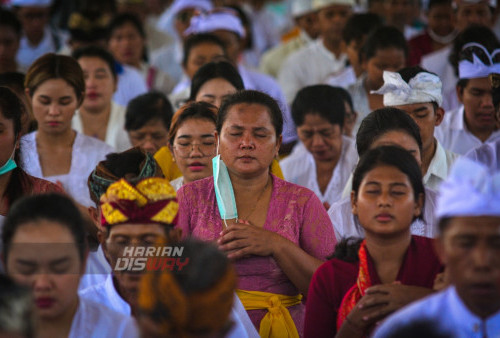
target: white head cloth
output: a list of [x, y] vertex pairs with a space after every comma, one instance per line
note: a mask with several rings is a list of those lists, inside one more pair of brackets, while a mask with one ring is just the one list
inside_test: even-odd
[[171, 6], [169, 10], [172, 16], [176, 15], [180, 12], [187, 9], [194, 9], [202, 11], [210, 11], [213, 7], [213, 6], [210, 0], [175, 0]]
[[[312, 2], [312, 7], [314, 10], [318, 10], [329, 6], [336, 5], [343, 5], [350, 6], [354, 7], [356, 4], [354, 0], [311, 0]], [[308, 0], [303, 0], [306, 1]]]
[[484, 165], [467, 158], [462, 157], [456, 160], [447, 179], [440, 185], [436, 214], [437, 218], [460, 216], [500, 216], [500, 172], [493, 172]]
[[22, 7], [26, 6], [41, 7], [49, 7], [53, 4], [53, 0], [12, 0], [11, 3], [12, 6], [18, 6]]
[[209, 33], [218, 30], [227, 30], [236, 33], [241, 38], [245, 37], [245, 30], [239, 17], [230, 9], [221, 9], [217, 11], [198, 15], [193, 17], [188, 28], [184, 33], [185, 37], [192, 34]]
[[400, 74], [396, 72], [384, 71], [383, 73], [384, 85], [379, 89], [375, 91], [371, 91], [372, 94], [378, 94], [383, 95], [383, 100], [384, 106], [391, 106], [404, 105], [418, 103], [436, 102], [440, 107], [442, 103], [442, 83], [438, 76], [427, 72], [420, 72], [407, 83], [407, 82], [403, 80]]
[[313, 12], [314, 12], [311, 1], [303, 0], [292, 0], [291, 3], [291, 13], [293, 17], [299, 17], [306, 14]]
[[497, 49], [490, 54], [485, 47], [477, 43], [472, 42], [464, 45], [462, 49], [463, 51], [467, 48], [477, 48], [481, 50], [489, 60], [485, 64], [476, 54], [478, 53], [473, 53], [473, 63], [468, 60], [460, 60], [458, 66], [460, 79], [470, 79], [488, 77], [492, 73], [500, 73], [500, 60], [496, 55], [500, 53], [500, 50]]

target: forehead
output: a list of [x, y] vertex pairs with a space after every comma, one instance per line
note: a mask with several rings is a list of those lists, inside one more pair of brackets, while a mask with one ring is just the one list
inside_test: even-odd
[[71, 232], [68, 227], [58, 222], [43, 219], [38, 221], [29, 222], [19, 225], [12, 238], [12, 243], [32, 243], [43, 244], [66, 243], [75, 243], [75, 240]]
[[76, 95], [75, 89], [65, 80], [61, 78], [51, 78], [41, 83], [36, 89], [34, 94], [40, 93], [38, 94], [60, 94], [55, 96], [65, 96], [71, 94]]
[[178, 129], [177, 136], [181, 135], [194, 135], [198, 133], [202, 134], [209, 133], [213, 133], [215, 130], [215, 123], [207, 118], [189, 118], [181, 123]]
[[488, 77], [482, 77], [484, 78], [479, 78], [469, 79], [465, 88], [470, 89], [474, 88], [483, 90], [487, 91], [491, 90], [491, 83]]
[[204, 42], [199, 43], [192, 47], [189, 53], [190, 56], [205, 56], [222, 55], [225, 53], [224, 52], [223, 48], [219, 45], [213, 42], [208, 41], [204, 41]]
[[416, 110], [421, 110], [419, 109], [425, 108], [429, 110], [431, 110], [433, 109], [433, 105], [431, 102], [428, 102], [424, 103], [416, 103], [404, 105], [400, 105], [394, 106], [392, 107], [397, 108], [404, 111], [409, 114]]
[[416, 140], [406, 132], [397, 130], [393, 130], [382, 134], [375, 139], [372, 144], [372, 148], [383, 145], [397, 145], [406, 149], [409, 150], [408, 148], [418, 148], [418, 144]]
[[165, 228], [166, 226], [159, 223], [143, 224], [145, 223], [127, 223], [121, 224], [111, 226], [109, 230], [110, 232], [110, 236], [140, 236], [150, 234], [154, 234], [163, 235], [165, 232]]
[[489, 236], [500, 237], [500, 216], [461, 216], [457, 217], [454, 217], [450, 219], [446, 228], [444, 232], [443, 236], [458, 236], [462, 235], [475, 236]]
[[325, 127], [325, 128], [333, 126], [335, 124], [333, 124], [319, 114], [312, 112], [311, 113], [307, 113], [304, 117], [304, 121], [302, 125], [297, 127]]
[[230, 106], [228, 110], [226, 117], [223, 124], [224, 127], [236, 125], [243, 127], [248, 126], [255, 127], [259, 127], [274, 128], [271, 119], [269, 108], [265, 106], [260, 104], [250, 103], [241, 103]]
[[91, 68], [104, 68], [109, 71], [111, 71], [109, 66], [107, 62], [103, 59], [99, 57], [95, 56], [83, 56], [78, 59], [78, 62], [84, 71], [85, 70]]
[[381, 182], [388, 183], [408, 183], [409, 185], [409, 180], [407, 176], [401, 171], [397, 167], [386, 165], [379, 165], [372, 169], [366, 173], [363, 179], [362, 184], [366, 184], [372, 182], [383, 183]]

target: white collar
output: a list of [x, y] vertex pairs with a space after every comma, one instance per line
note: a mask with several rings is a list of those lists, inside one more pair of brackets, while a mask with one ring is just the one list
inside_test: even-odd
[[132, 314], [130, 305], [120, 296], [114, 285], [113, 276], [112, 274], [109, 274], [104, 284], [104, 288], [109, 300], [110, 304], [112, 304], [115, 311], [131, 316]]
[[427, 172], [423, 178], [424, 184], [430, 179], [431, 175], [435, 176], [444, 181], [448, 175], [448, 167], [446, 151], [445, 150], [437, 139], [435, 139], [436, 143], [436, 148], [435, 153], [429, 165]]

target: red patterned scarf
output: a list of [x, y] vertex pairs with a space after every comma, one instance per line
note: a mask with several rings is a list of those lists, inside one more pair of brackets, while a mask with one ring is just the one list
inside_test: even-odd
[[366, 245], [366, 241], [363, 240], [360, 247], [358, 254], [359, 260], [359, 270], [357, 280], [355, 285], [353, 285], [345, 295], [340, 305], [337, 317], [337, 331], [340, 329], [344, 321], [348, 315], [352, 310], [357, 303], [364, 295], [366, 289], [373, 285], [370, 279], [368, 267], [368, 261]]

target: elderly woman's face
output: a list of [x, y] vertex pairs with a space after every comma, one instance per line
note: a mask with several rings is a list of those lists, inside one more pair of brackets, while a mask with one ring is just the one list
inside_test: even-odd
[[276, 131], [271, 120], [269, 109], [265, 106], [258, 104], [248, 103], [241, 103], [230, 107], [220, 133], [219, 138], [219, 150], [222, 159], [231, 173], [243, 176], [257, 176], [269, 170], [269, 167], [277, 154], [281, 143], [281, 136], [277, 138]]

